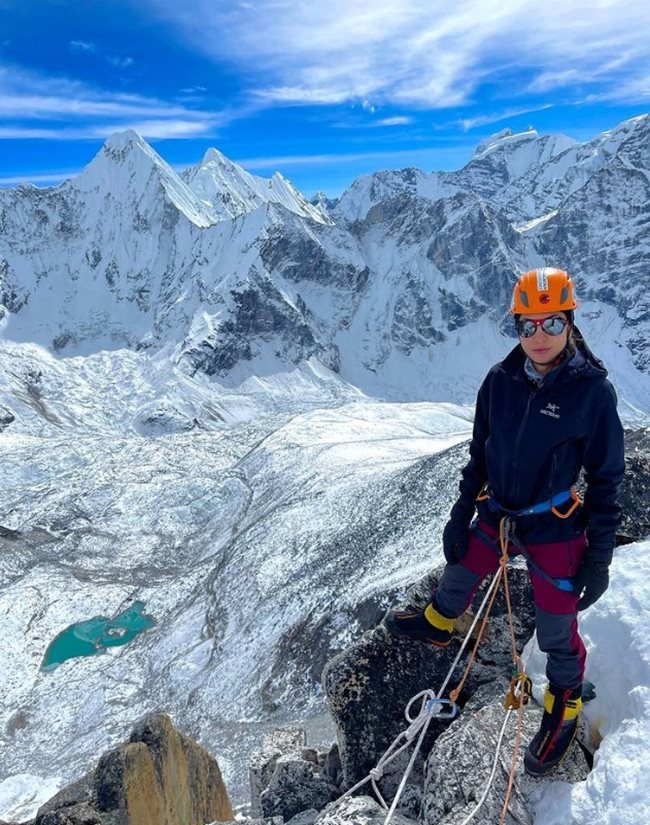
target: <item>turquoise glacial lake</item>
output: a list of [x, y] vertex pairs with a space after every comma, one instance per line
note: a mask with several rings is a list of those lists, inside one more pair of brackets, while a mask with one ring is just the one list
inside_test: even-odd
[[152, 617], [144, 614], [144, 602], [136, 601], [133, 605], [112, 618], [99, 616], [71, 625], [63, 631], [52, 641], [47, 650], [41, 667], [45, 671], [51, 671], [68, 659], [99, 654], [105, 652], [107, 648], [126, 645], [140, 633], [154, 626], [155, 622]]

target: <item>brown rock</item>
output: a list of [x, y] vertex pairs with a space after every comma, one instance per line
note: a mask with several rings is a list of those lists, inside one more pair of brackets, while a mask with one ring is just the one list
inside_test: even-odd
[[197, 743], [175, 730], [169, 717], [161, 712], [146, 717], [133, 731], [130, 743], [101, 757], [95, 776], [95, 789], [98, 810], [119, 812], [116, 822], [125, 825], [199, 825], [216, 820], [227, 821], [233, 819], [232, 808], [216, 760]]
[[204, 825], [208, 822], [233, 820], [233, 811], [217, 762], [205, 749], [175, 729], [169, 716], [161, 712], [146, 716], [134, 729], [129, 742], [103, 755], [94, 773], [62, 791], [39, 810], [35, 825]]

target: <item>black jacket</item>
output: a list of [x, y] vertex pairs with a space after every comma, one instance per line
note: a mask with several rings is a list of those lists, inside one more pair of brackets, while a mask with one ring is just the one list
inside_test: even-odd
[[[517, 517], [517, 534], [522, 541], [540, 543], [568, 540], [586, 529], [590, 557], [609, 563], [621, 515], [619, 489], [624, 473], [623, 431], [616, 409], [616, 394], [603, 365], [590, 351], [576, 329], [577, 350], [558, 367], [545, 375], [542, 385], [536, 388], [524, 371], [525, 354], [519, 345], [487, 374], [478, 394], [469, 462], [463, 471], [460, 486], [461, 496], [451, 516], [471, 517], [478, 493], [487, 481], [495, 500], [509, 510], [519, 510], [549, 498], [575, 484], [583, 467], [587, 486], [584, 504], [565, 520], [548, 513]], [[478, 502], [479, 517], [495, 527], [501, 515], [492, 511], [486, 503]], [[568, 504], [557, 508], [563, 512]]]

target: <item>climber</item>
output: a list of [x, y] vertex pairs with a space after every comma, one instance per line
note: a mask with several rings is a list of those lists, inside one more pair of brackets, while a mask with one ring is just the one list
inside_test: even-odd
[[[577, 613], [593, 604], [607, 590], [617, 527], [620, 521], [619, 490], [624, 471], [623, 432], [616, 408], [616, 395], [602, 363], [591, 353], [573, 320], [577, 304], [572, 279], [565, 271], [547, 267], [526, 272], [515, 284], [511, 307], [519, 342], [506, 358], [491, 369], [478, 392], [469, 461], [462, 472], [459, 495], [443, 532], [443, 550], [447, 564], [427, 609], [392, 611], [385, 621], [391, 634], [444, 647], [450, 643], [455, 620], [469, 606], [482, 580], [498, 568], [500, 527], [508, 525], [510, 555], [524, 554], [533, 586], [538, 644], [547, 655], [547, 678], [542, 725], [525, 752], [524, 765], [528, 773], [539, 776], [552, 772], [567, 754], [574, 739], [580, 710], [586, 651], [578, 632]], [[583, 503], [573, 489], [582, 468], [585, 473], [586, 491]]]

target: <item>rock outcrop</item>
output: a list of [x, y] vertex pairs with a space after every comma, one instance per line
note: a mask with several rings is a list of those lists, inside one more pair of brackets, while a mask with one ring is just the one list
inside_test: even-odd
[[341, 794], [340, 785], [342, 777], [337, 745], [327, 752], [308, 747], [303, 729], [278, 729], [265, 739], [261, 752], [255, 755], [250, 771], [251, 787], [251, 812], [253, 816], [280, 817], [286, 822], [300, 816], [302, 825], [308, 825], [301, 820], [308, 819], [313, 822], [320, 811]]
[[[465, 820], [474, 810], [488, 785], [496, 751], [495, 747], [504, 721], [503, 697], [509, 686], [503, 678], [495, 682], [482, 686], [468, 702], [459, 718], [443, 732], [435, 742], [426, 762], [422, 804], [419, 820], [422, 825], [457, 825]], [[536, 789], [543, 780], [530, 777], [523, 770], [523, 757], [525, 745], [534, 736], [539, 726], [543, 710], [531, 702], [525, 709], [522, 719], [521, 738], [514, 783], [508, 806], [507, 825], [533, 825], [534, 815], [532, 800]], [[500, 821], [511, 765], [516, 726], [517, 712], [513, 710], [508, 721], [503, 745], [499, 750], [495, 773], [484, 802], [472, 821], [476, 825], [492, 825]], [[562, 764], [561, 777], [563, 781], [572, 783], [584, 780], [589, 770], [581, 749], [574, 747]]]
[[628, 430], [625, 434], [625, 451], [626, 471], [621, 493], [621, 502], [623, 509], [623, 520], [618, 532], [618, 543], [626, 543], [640, 541], [650, 535], [650, 428], [638, 430]]
[[96, 769], [81, 780], [57, 794], [38, 811], [34, 825], [203, 825], [207, 822], [233, 820], [233, 812], [217, 761], [198, 744], [175, 729], [169, 716], [162, 713], [155, 713], [146, 717], [136, 725], [128, 742], [102, 756]]
[[[357, 642], [330, 662], [324, 674], [324, 684], [330, 711], [336, 723], [344, 776], [344, 787], [349, 787], [364, 778], [400, 732], [409, 726], [403, 713], [410, 699], [425, 688], [439, 690], [458, 650], [458, 641], [445, 649], [394, 639], [380, 626], [363, 635]], [[505, 603], [500, 593], [492, 610], [489, 628], [459, 699], [461, 706], [483, 685], [493, 684], [501, 674], [509, 672], [511, 655]], [[534, 624], [533, 606], [529, 580], [525, 569], [514, 567], [509, 572], [511, 597], [513, 601], [518, 642], [521, 647], [532, 635]], [[436, 740], [449, 726], [449, 721], [435, 720], [430, 725], [419, 758], [416, 762], [400, 811], [411, 818], [417, 817], [420, 801], [424, 758]], [[389, 765], [379, 784], [382, 793], [391, 799], [411, 753], [409, 749]], [[431, 591], [437, 580], [435, 574], [422, 580], [409, 591], [406, 600], [409, 605], [422, 608], [429, 600]], [[449, 688], [454, 687], [460, 679], [462, 671], [459, 666]], [[420, 711], [419, 701], [411, 712], [412, 717]], [[477, 595], [475, 604], [483, 598], [482, 588]]]

